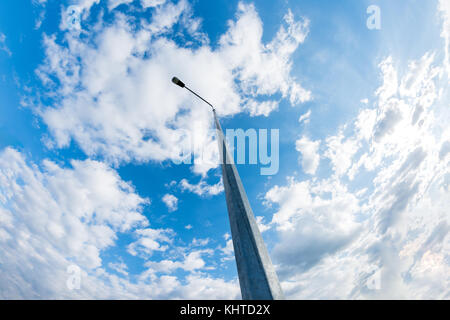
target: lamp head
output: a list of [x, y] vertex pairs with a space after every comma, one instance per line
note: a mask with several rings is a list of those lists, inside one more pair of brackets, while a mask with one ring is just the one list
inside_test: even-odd
[[182, 88], [186, 87], [185, 86], [185, 84], [180, 80], [176, 77], [173, 77], [172, 80], [173, 83], [181, 87]]

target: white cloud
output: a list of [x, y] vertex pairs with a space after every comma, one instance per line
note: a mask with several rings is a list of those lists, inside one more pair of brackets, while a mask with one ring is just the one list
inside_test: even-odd
[[6, 45], [5, 43], [6, 39], [6, 36], [2, 33], [0, 31], [0, 51], [4, 51], [5, 52], [10, 56], [12, 55], [11, 51], [9, 49]]
[[206, 246], [210, 241], [210, 239], [209, 238], [201, 239], [194, 238], [191, 243], [192, 246]]
[[305, 114], [301, 115], [298, 121], [300, 123], [308, 124], [310, 122], [311, 110], [308, 110]]
[[397, 73], [394, 66], [392, 57], [388, 57], [379, 64], [379, 67], [381, 70], [383, 78], [383, 85], [377, 89], [376, 93], [379, 97], [379, 105], [385, 105], [386, 100], [393, 96], [397, 93], [398, 85]]
[[133, 2], [133, 0], [108, 0], [108, 8], [109, 10], [113, 10], [114, 9], [120, 5], [125, 4], [129, 4]]
[[375, 101], [365, 104], [355, 120], [341, 127], [336, 135], [328, 137], [324, 155], [330, 159], [333, 173], [327, 178], [298, 181], [292, 178], [286, 186], [274, 186], [266, 195], [266, 202], [279, 205], [271, 221], [277, 228], [280, 241], [275, 247], [273, 253], [286, 295], [293, 298], [327, 298], [448, 299], [449, 275], [448, 209], [450, 162], [447, 152], [450, 133], [447, 124], [450, 117], [448, 106], [448, 85], [438, 77], [445, 68], [445, 62], [441, 64], [434, 54], [427, 53], [420, 59], [411, 62], [408, 69], [402, 74], [397, 71], [392, 58], [387, 58], [380, 64], [382, 83], [376, 91]]
[[112, 262], [108, 264], [108, 267], [121, 274], [125, 276], [128, 276], [127, 268], [128, 268], [126, 264], [122, 261], [121, 262], [113, 263]]
[[377, 110], [375, 109], [363, 109], [363, 110], [359, 112], [357, 120], [355, 122], [355, 127], [357, 128], [359, 136], [365, 140], [369, 140], [371, 137], [376, 122]]
[[[173, 240], [172, 238], [174, 234], [173, 230], [169, 229], [153, 229], [148, 228], [144, 229], [139, 229], [134, 232], [138, 238], [138, 240], [128, 245], [127, 250], [131, 255], [135, 256], [139, 254], [145, 257], [151, 256], [154, 251], [166, 251], [168, 248], [168, 244], [171, 244]], [[163, 242], [166, 245], [162, 245]]]
[[[0, 152], [0, 218], [3, 222], [0, 228], [0, 238], [2, 249], [1, 285], [3, 298], [24, 296], [33, 297], [47, 291], [50, 295], [65, 287], [65, 281], [58, 283], [51, 281], [51, 277], [65, 277], [65, 268], [70, 264], [75, 263], [87, 271], [100, 267], [102, 263], [100, 252], [114, 244], [118, 232], [125, 232], [137, 226], [148, 224], [147, 220], [141, 213], [142, 207], [147, 201], [134, 193], [133, 187], [121, 180], [117, 173], [101, 163], [93, 161], [72, 161], [72, 169], [62, 168], [50, 161], [44, 161], [42, 170], [33, 164], [28, 164], [20, 153], [13, 149], [7, 148]], [[30, 292], [23, 293], [24, 288], [29, 288]], [[57, 288], [48, 287], [53, 283]]]
[[316, 141], [312, 141], [304, 135], [302, 138], [296, 141], [296, 150], [301, 153], [301, 160], [302, 168], [304, 172], [309, 174], [314, 175], [319, 165], [320, 160], [320, 156], [318, 152], [319, 147], [321, 142], [320, 140]]
[[314, 265], [327, 254], [332, 254], [346, 245], [354, 238], [358, 229], [358, 224], [356, 220], [356, 215], [360, 209], [357, 198], [347, 190], [345, 186], [335, 180], [327, 180], [320, 182], [305, 181], [299, 182], [291, 178], [288, 185], [283, 187], [275, 186], [266, 193], [266, 201], [279, 205], [279, 209], [274, 215], [272, 221], [278, 231], [281, 238], [279, 243], [274, 247], [274, 258], [280, 262], [280, 274], [291, 274], [292, 270], [306, 270]]
[[269, 225], [264, 223], [264, 217], [260, 216], [256, 216], [256, 222], [258, 226], [259, 231], [262, 233], [270, 229], [272, 227]]
[[35, 23], [35, 30], [39, 29], [42, 25], [43, 22], [45, 18], [45, 14], [46, 14], [45, 10], [41, 9], [41, 12], [40, 10], [38, 18], [36, 18]]
[[182, 179], [179, 184], [182, 190], [191, 192], [196, 194], [200, 196], [213, 196], [223, 192], [224, 189], [222, 179], [216, 184], [212, 185], [210, 185], [204, 180], [200, 180], [199, 183], [195, 184], [190, 184], [186, 179]]
[[[206, 134], [212, 126], [210, 111], [205, 105], [171, 83], [170, 78], [175, 74], [214, 103], [220, 116], [230, 115], [247, 110], [252, 115], [267, 115], [277, 107], [277, 101], [256, 102], [263, 94], [265, 98], [278, 93], [295, 104], [309, 99], [309, 94], [290, 75], [292, 65], [291, 56], [308, 34], [308, 21], [295, 21], [291, 11], [286, 15], [284, 23], [272, 41], [266, 44], [262, 43], [262, 23], [253, 5], [239, 4], [236, 19], [230, 22], [228, 31], [220, 38], [219, 46], [214, 49], [209, 46], [204, 34], [199, 31], [200, 21], [192, 16], [190, 4], [183, 0], [175, 4], [169, 2], [157, 6], [151, 20], [138, 20], [138, 26], [118, 12], [113, 24], [98, 25], [90, 30], [82, 30], [86, 37], [80, 38], [79, 33], [67, 32], [61, 44], [55, 36], [45, 36], [46, 60], [37, 71], [50, 97], [54, 99], [52, 105], [41, 104], [37, 110], [52, 134], [48, 144], [60, 148], [67, 147], [73, 139], [88, 156], [98, 156], [110, 163], [179, 160], [191, 151], [191, 136], [197, 137], [195, 153], [214, 143], [213, 138]], [[165, 37], [175, 23], [180, 23], [183, 31], [194, 36], [199, 45], [184, 47]], [[203, 174], [218, 165], [213, 161], [194, 164], [194, 172]], [[85, 13], [96, 1], [79, 3]], [[214, 151], [205, 155], [214, 159]]]
[[144, 8], [155, 7], [159, 5], [165, 4], [166, 0], [141, 0], [141, 3]]
[[273, 94], [279, 91], [285, 97], [289, 97], [292, 106], [310, 99], [310, 92], [304, 89], [290, 77], [290, 57], [297, 48], [299, 44], [303, 43], [307, 35], [309, 22], [305, 20], [300, 22], [295, 21], [291, 10], [283, 17], [287, 27], [281, 26], [274, 39], [265, 46], [261, 41], [263, 30], [261, 22], [253, 5], [246, 5], [241, 2], [238, 6], [237, 21], [229, 21], [229, 31], [220, 38], [221, 54], [226, 62], [237, 71], [236, 77], [241, 81], [241, 87], [245, 94], [252, 96]]
[[228, 300], [234, 300], [241, 299], [241, 295], [237, 279], [229, 282], [225, 281], [222, 279], [216, 279], [208, 277], [201, 277], [195, 274], [187, 277], [187, 285], [183, 287], [179, 295], [179, 296], [186, 297], [185, 299], [197, 299]]
[[32, 4], [37, 7], [38, 15], [38, 16], [35, 20], [35, 30], [39, 29], [41, 26], [44, 20], [45, 20], [46, 12], [45, 8], [47, 3], [47, 0], [32, 0]]
[[226, 238], [226, 245], [223, 247], [219, 247], [219, 249], [221, 252], [222, 253], [221, 262], [229, 261], [234, 260], [234, 250], [233, 243], [231, 238]]
[[190, 272], [199, 270], [204, 269], [206, 264], [201, 255], [211, 255], [213, 252], [209, 249], [204, 249], [202, 250], [193, 250], [188, 254], [184, 256], [182, 261], [164, 260], [157, 262], [149, 261], [145, 263], [145, 266], [149, 268], [148, 271], [151, 273], [157, 272], [156, 273], [172, 274], [176, 269], [182, 269]]
[[278, 102], [274, 101], [267, 101], [259, 102], [252, 99], [250, 99], [246, 104], [244, 108], [247, 109], [251, 116], [260, 116], [262, 115], [266, 117], [274, 110], [278, 109]]
[[[181, 0], [176, 4], [169, 2], [164, 2], [164, 6], [160, 7], [157, 2], [153, 2], [157, 7], [153, 17], [152, 23], [148, 27], [149, 31], [155, 35], [169, 30], [173, 25], [179, 21], [182, 16], [187, 17], [188, 21], [185, 22], [194, 25], [198, 25], [198, 21], [190, 16], [191, 10], [189, 3], [185, 0]], [[188, 31], [192, 31], [187, 24], [186, 27]]]
[[73, 5], [79, 6], [84, 12], [84, 10], [88, 12], [89, 12], [92, 6], [100, 3], [100, 0], [75, 0], [74, 2], [73, 0]]
[[168, 208], [170, 212], [176, 211], [178, 208], [178, 198], [177, 198], [173, 195], [169, 194], [165, 194], [162, 199], [162, 200], [166, 205]]
[[234, 254], [233, 243], [231, 238], [227, 238], [229, 239], [226, 239], [226, 246], [222, 248], [221, 247], [221, 251], [226, 255], [229, 256], [233, 256]]
[[328, 137], [326, 140], [327, 144], [327, 149], [324, 155], [329, 158], [333, 164], [333, 168], [336, 174], [341, 175], [347, 172], [350, 167], [352, 163], [352, 159], [355, 154], [359, 148], [357, 140], [351, 139], [345, 139], [344, 133], [340, 132], [339, 135], [335, 136]]
[[[40, 166], [27, 162], [21, 153], [8, 147], [0, 152], [0, 245], [2, 249], [0, 275], [1, 299], [8, 299], [120, 299], [180, 299], [185, 298], [208, 299], [234, 299], [239, 296], [239, 287], [236, 280], [228, 281], [203, 274], [192, 274], [183, 279], [172, 276], [148, 277], [148, 273], [137, 274], [137, 280], [131, 281], [128, 266], [120, 257], [117, 261], [104, 262], [102, 256], [103, 251], [115, 245], [119, 233], [128, 232], [137, 227], [135, 234], [138, 239], [127, 248], [146, 258], [153, 250], [162, 250], [163, 246], [172, 243], [174, 233], [168, 230], [142, 228], [149, 223], [141, 212], [147, 201], [137, 195], [131, 185], [121, 180], [117, 173], [103, 164], [92, 160], [72, 161], [70, 168], [64, 168], [47, 160]], [[209, 269], [200, 256], [212, 253], [208, 248], [202, 251], [185, 251], [181, 268], [190, 272]], [[67, 267], [74, 265], [80, 268], [80, 289], [68, 289], [67, 282], [72, 275]], [[106, 267], [112, 269], [115, 273], [107, 273]]]
[[[286, 186], [273, 188], [266, 195], [266, 201], [280, 205], [272, 221], [277, 224], [281, 241], [274, 249], [274, 261], [277, 265], [287, 297], [299, 299], [317, 298], [447, 299], [448, 295], [450, 265], [448, 261], [449, 244], [448, 201], [450, 194], [450, 160], [447, 155], [450, 132], [447, 125], [450, 118], [448, 107], [448, 84], [440, 77], [447, 66], [448, 54], [444, 59], [441, 66], [436, 54], [427, 53], [420, 59], [410, 62], [409, 67], [403, 74], [399, 73], [392, 58], [385, 59], [380, 65], [382, 80], [374, 101], [367, 100], [355, 120], [341, 127], [337, 135], [328, 138], [325, 153], [331, 160], [331, 165], [334, 170], [331, 180], [326, 179], [319, 182], [315, 179], [299, 182], [293, 180]], [[321, 194], [316, 194], [314, 185], [331, 183], [344, 186], [347, 199], [353, 199], [353, 210], [344, 206], [336, 206], [337, 212], [344, 216], [353, 211], [352, 220], [359, 232], [341, 247], [323, 246], [311, 241], [292, 250], [285, 249], [297, 243], [305, 236], [305, 226], [316, 225], [317, 229], [311, 228], [310, 232], [319, 234], [325, 231], [330, 220], [321, 218], [322, 208], [333, 213], [333, 208], [322, 207], [314, 210], [314, 223], [295, 223], [295, 218], [304, 219], [304, 207]], [[338, 202], [332, 192], [327, 198], [330, 205]], [[340, 243], [333, 238], [336, 234], [331, 233], [332, 244]], [[344, 173], [357, 182], [345, 180]], [[449, 29], [444, 23], [443, 30]]]
[[[72, 32], [77, 35], [81, 32], [82, 26], [82, 21], [87, 19], [90, 15], [91, 7], [100, 3], [100, 0], [73, 0], [67, 8], [62, 6], [61, 9], [61, 14], [60, 29], [64, 31], [64, 30], [68, 30]], [[45, 1], [42, 3], [45, 4]]]

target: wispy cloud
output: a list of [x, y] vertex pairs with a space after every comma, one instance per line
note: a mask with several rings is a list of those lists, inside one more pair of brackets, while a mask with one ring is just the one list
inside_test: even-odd
[[168, 208], [170, 212], [176, 211], [178, 208], [178, 198], [177, 198], [173, 195], [169, 194], [165, 194], [162, 199], [162, 200], [166, 205]]
[[301, 153], [301, 160], [302, 168], [304, 172], [309, 174], [314, 175], [319, 165], [320, 159], [320, 155], [318, 151], [321, 141], [320, 140], [316, 141], [311, 141], [308, 137], [303, 137], [296, 141], [296, 150]]
[[12, 55], [12, 53], [6, 45], [6, 36], [2, 33], [0, 31], [0, 51], [4, 51], [5, 52], [10, 56]]

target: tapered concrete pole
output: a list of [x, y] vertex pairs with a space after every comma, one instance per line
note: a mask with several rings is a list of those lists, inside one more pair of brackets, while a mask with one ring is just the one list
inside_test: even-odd
[[229, 153], [224, 135], [219, 122], [217, 118], [215, 110], [213, 110], [219, 148], [225, 193], [234, 250], [242, 296], [246, 300], [262, 300], [285, 299], [275, 271], [255, 219], [243, 185], [233, 159]]

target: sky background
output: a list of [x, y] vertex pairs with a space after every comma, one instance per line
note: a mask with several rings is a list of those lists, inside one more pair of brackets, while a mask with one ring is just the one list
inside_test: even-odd
[[[271, 176], [260, 175], [261, 165], [242, 164], [237, 166], [285, 294], [288, 299], [450, 299], [449, 187], [450, 137], [450, 2], [445, 0], [290, 1], [84, 0], [8, 0], [0, 2], [0, 299], [90, 298], [101, 299], [240, 299], [240, 294], [220, 169], [214, 162], [217, 151], [210, 108], [169, 81], [175, 75], [215, 105], [224, 129], [280, 129], [279, 171]], [[180, 154], [189, 152], [193, 138], [195, 152], [204, 154], [201, 162], [176, 164]], [[371, 4], [380, 8], [380, 30], [366, 27]]]

